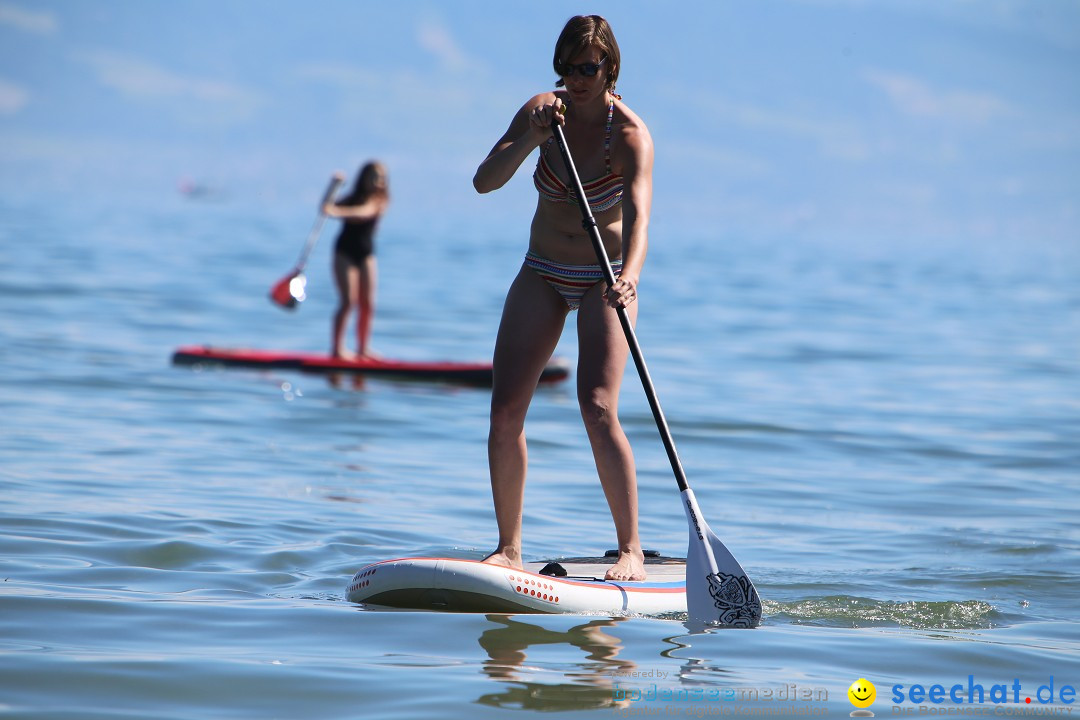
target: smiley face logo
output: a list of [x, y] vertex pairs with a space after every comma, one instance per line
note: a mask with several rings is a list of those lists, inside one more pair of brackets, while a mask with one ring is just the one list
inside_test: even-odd
[[868, 707], [873, 704], [876, 698], [876, 689], [874, 685], [864, 678], [860, 678], [851, 685], [848, 690], [848, 697], [851, 703], [857, 708], [863, 709]]

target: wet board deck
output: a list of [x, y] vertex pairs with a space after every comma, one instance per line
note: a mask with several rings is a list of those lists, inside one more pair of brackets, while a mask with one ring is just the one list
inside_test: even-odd
[[[177, 365], [239, 367], [244, 368], [288, 370], [323, 374], [346, 373], [415, 380], [450, 382], [481, 386], [491, 386], [493, 373], [491, 362], [413, 361], [386, 358], [351, 360], [337, 359], [325, 354], [297, 351], [284, 351], [202, 346], [185, 346], [177, 349], [172, 356], [172, 362]], [[569, 364], [556, 357], [543, 369], [540, 383], [551, 383], [565, 380], [569, 375]]]
[[[647, 557], [646, 561], [647, 581], [604, 581], [604, 575], [613, 558], [567, 558], [548, 563], [527, 563], [524, 571], [470, 560], [447, 558], [401, 558], [374, 563], [358, 570], [348, 587], [348, 598], [351, 602], [399, 608], [464, 612], [636, 614], [649, 615], [686, 612], [685, 561], [679, 558]], [[548, 574], [559, 569], [566, 572], [564, 576]]]

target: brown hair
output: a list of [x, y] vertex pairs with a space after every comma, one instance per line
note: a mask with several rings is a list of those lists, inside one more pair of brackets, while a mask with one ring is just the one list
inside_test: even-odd
[[[358, 173], [349, 196], [350, 201], [363, 202], [372, 196], [380, 192], [388, 197], [388, 175], [385, 167], [381, 162], [373, 160], [364, 164]], [[381, 176], [384, 182], [381, 188], [376, 185], [376, 180]]]
[[[621, 57], [619, 47], [609, 23], [599, 15], [573, 16], [566, 24], [556, 43], [553, 59], [553, 67], [558, 76], [561, 65], [590, 47], [597, 47], [604, 55], [606, 60], [605, 67], [607, 75], [605, 85], [608, 91], [613, 93], [621, 65]], [[564, 81], [560, 78], [556, 83], [556, 87], [563, 87]]]

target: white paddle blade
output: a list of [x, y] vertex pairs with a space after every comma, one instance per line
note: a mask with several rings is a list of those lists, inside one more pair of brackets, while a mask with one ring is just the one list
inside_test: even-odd
[[760, 623], [762, 612], [760, 599], [752, 582], [738, 562], [705, 522], [692, 490], [688, 489], [681, 493], [689, 524], [690, 533], [686, 569], [686, 591], [688, 614], [691, 621], [728, 627], [752, 628]]
[[306, 278], [303, 273], [299, 273], [291, 279], [289, 283], [289, 294], [296, 303], [303, 302], [306, 298]]

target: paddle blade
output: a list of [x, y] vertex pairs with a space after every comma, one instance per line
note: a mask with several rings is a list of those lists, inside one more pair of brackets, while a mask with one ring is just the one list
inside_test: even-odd
[[293, 309], [306, 298], [306, 279], [302, 272], [295, 271], [277, 282], [271, 289], [270, 296], [273, 302], [286, 309]]
[[760, 599], [753, 584], [738, 562], [704, 521], [692, 490], [688, 489], [681, 493], [689, 524], [690, 532], [686, 570], [686, 591], [689, 620], [697, 622], [728, 627], [751, 628], [759, 624], [762, 612]]

